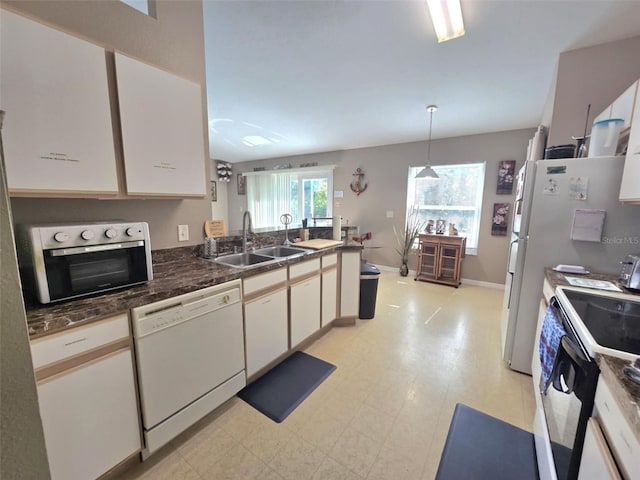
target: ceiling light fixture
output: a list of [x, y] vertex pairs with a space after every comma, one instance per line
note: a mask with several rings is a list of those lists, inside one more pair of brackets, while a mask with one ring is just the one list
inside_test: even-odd
[[460, 3], [460, 0], [426, 0], [439, 43], [462, 36], [466, 33], [465, 32]]
[[417, 174], [415, 178], [438, 179], [440, 178], [435, 171], [431, 168], [430, 163], [430, 150], [431, 146], [432, 124], [433, 113], [439, 108], [435, 105], [430, 105], [426, 107], [430, 115], [429, 132], [427, 152], [427, 165]]

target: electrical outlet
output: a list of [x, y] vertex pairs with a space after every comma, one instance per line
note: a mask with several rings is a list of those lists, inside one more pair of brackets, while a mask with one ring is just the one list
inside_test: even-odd
[[187, 225], [178, 225], [178, 241], [188, 241], [189, 239], [189, 226]]

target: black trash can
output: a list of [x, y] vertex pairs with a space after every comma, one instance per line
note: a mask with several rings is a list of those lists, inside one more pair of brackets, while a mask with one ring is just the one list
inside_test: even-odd
[[380, 274], [380, 270], [373, 265], [366, 263], [361, 264], [360, 280], [359, 319], [372, 319], [375, 315], [375, 311], [378, 283]]

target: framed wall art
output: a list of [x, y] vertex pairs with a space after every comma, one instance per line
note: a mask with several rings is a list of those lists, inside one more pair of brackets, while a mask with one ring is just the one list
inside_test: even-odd
[[216, 181], [212, 180], [210, 182], [211, 202], [216, 202], [217, 200], [217, 185]]
[[240, 195], [246, 195], [246, 178], [243, 174], [239, 173], [237, 175], [237, 194]]
[[491, 235], [500, 236], [506, 236], [508, 229], [508, 221], [510, 208], [510, 204], [506, 203], [494, 203], [493, 208], [492, 224], [491, 231]]
[[498, 170], [498, 174], [496, 194], [510, 194], [512, 193], [515, 174], [515, 160], [504, 160], [499, 162]]

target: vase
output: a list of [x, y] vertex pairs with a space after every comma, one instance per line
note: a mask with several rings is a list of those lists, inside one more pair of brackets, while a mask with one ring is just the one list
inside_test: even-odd
[[409, 271], [409, 269], [407, 263], [402, 263], [401, 268], [400, 266], [399, 272], [401, 276], [405, 277], [408, 275]]

